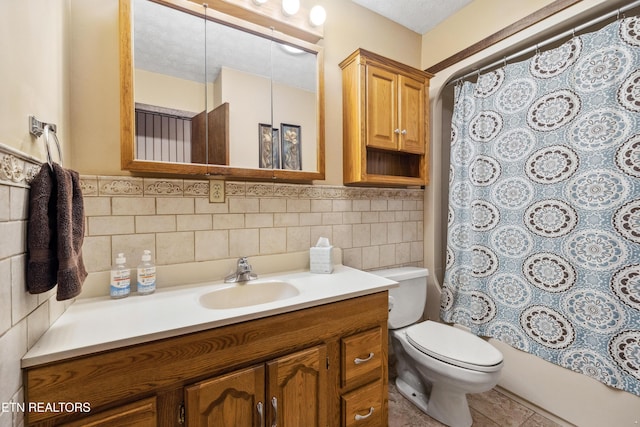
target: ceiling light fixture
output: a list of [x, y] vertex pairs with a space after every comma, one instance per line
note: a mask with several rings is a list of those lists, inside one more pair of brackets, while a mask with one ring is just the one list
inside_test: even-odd
[[269, 0], [253, 0], [253, 2], [255, 5], [260, 6], [266, 3]]
[[323, 25], [325, 21], [327, 16], [326, 11], [321, 5], [316, 5], [312, 7], [309, 16], [310, 22], [312, 26], [317, 27]]
[[300, 1], [298, 0], [282, 0], [282, 9], [283, 13], [287, 16], [291, 16], [295, 15], [298, 11], [300, 7]]

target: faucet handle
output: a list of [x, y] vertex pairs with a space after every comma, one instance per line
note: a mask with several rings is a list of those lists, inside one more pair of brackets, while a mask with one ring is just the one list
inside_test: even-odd
[[246, 257], [240, 257], [237, 261], [237, 268], [238, 272], [247, 272], [252, 270], [251, 266], [248, 262], [248, 258]]

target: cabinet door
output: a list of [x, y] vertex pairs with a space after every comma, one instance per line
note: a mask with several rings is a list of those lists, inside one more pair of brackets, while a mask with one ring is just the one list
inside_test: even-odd
[[399, 150], [417, 154], [425, 154], [425, 137], [424, 133], [425, 121], [425, 91], [424, 86], [421, 82], [405, 76], [399, 76], [400, 94], [399, 126], [401, 134], [400, 135]]
[[398, 142], [399, 131], [397, 119], [398, 99], [397, 89], [398, 85], [398, 75], [394, 73], [369, 65], [368, 64], [367, 69], [366, 94], [366, 143], [368, 147], [390, 150], [396, 150], [398, 147]]
[[258, 405], [264, 405], [265, 378], [265, 367], [261, 365], [218, 377], [198, 383], [185, 389], [185, 397], [187, 426], [192, 427], [214, 426], [219, 427], [259, 427], [264, 425], [261, 419], [264, 415], [264, 406], [260, 410]]
[[63, 424], [63, 427], [153, 427], [157, 426], [157, 419], [156, 398], [150, 398], [129, 404], [93, 415], [85, 417], [78, 421]]
[[324, 344], [277, 359], [267, 364], [268, 378], [268, 395], [270, 399], [270, 415], [268, 419], [271, 424], [275, 421], [278, 427], [311, 427], [318, 426], [325, 427], [327, 422], [328, 392], [326, 358], [327, 350]]

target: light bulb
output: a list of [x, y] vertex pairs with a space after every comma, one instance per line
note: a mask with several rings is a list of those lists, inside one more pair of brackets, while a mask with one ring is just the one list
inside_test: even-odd
[[300, 3], [299, 0], [282, 0], [282, 7], [283, 13], [287, 16], [291, 16], [297, 13], [300, 7]]
[[310, 13], [309, 18], [312, 25], [317, 27], [323, 25], [326, 19], [327, 15], [325, 9], [320, 5], [316, 5], [312, 7]]

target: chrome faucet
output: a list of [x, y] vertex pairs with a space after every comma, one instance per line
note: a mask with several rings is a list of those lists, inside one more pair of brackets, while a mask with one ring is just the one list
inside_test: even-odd
[[224, 282], [229, 283], [240, 282], [244, 282], [252, 280], [257, 279], [257, 274], [252, 272], [252, 267], [248, 262], [247, 257], [242, 257], [237, 260], [237, 264], [236, 271], [232, 273], [225, 277]]

